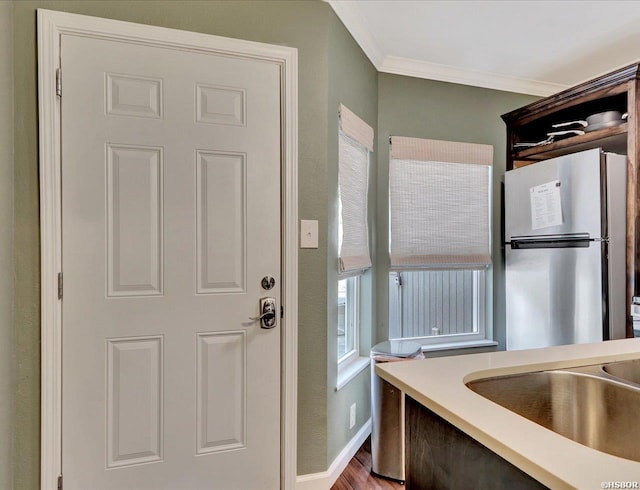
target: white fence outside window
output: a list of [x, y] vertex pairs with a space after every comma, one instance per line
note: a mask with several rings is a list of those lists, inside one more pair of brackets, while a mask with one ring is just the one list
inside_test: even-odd
[[467, 340], [484, 334], [484, 271], [470, 270], [391, 272], [389, 276], [389, 300], [390, 339], [424, 339], [426, 344], [438, 341], [447, 342], [457, 340]]

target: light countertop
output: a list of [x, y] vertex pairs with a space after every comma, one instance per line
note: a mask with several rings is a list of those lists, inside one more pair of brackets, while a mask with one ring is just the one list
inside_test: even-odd
[[398, 362], [381, 363], [376, 365], [377, 374], [508, 461], [552, 489], [575, 488], [582, 490], [603, 488], [603, 482], [640, 482], [640, 463], [603, 453], [570, 440], [486, 399], [465, 386], [466, 382], [481, 378], [543, 370], [567, 368], [629, 359], [640, 358], [640, 338], [516, 351], [507, 351]]

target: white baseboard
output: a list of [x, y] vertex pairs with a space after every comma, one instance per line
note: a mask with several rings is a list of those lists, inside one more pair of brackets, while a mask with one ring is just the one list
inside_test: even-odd
[[350, 461], [371, 433], [371, 419], [369, 419], [339, 454], [327, 470], [323, 472], [303, 475], [299, 475], [296, 480], [296, 490], [329, 490], [347, 466]]

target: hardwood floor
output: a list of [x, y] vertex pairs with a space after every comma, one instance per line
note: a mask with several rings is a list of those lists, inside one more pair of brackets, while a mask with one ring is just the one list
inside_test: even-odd
[[353, 458], [330, 490], [385, 490], [404, 489], [404, 485], [398, 482], [374, 476], [371, 472], [371, 459], [370, 438], [368, 438]]

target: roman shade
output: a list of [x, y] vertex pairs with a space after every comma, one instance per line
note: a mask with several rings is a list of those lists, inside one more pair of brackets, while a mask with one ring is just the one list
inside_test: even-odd
[[340, 128], [343, 133], [358, 143], [369, 151], [373, 151], [374, 134], [374, 130], [366, 123], [344, 105], [340, 104], [339, 109]]
[[368, 231], [367, 214], [369, 153], [373, 148], [373, 129], [352, 112], [341, 104], [339, 110], [340, 123], [339, 142], [339, 166], [340, 232], [339, 271], [342, 276], [358, 274], [371, 266], [368, 239]]
[[490, 215], [490, 196], [493, 149], [492, 145], [464, 143], [395, 136], [391, 138], [389, 180], [390, 216], [390, 270], [461, 269], [482, 269], [491, 264]]

